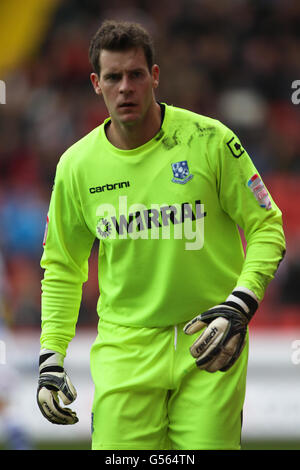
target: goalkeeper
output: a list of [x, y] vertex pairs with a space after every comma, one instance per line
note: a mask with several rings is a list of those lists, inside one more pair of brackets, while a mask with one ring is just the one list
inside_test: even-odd
[[[241, 444], [242, 415], [246, 383], [248, 346], [248, 327], [284, 254], [285, 246], [281, 214], [237, 136], [219, 121], [156, 101], [160, 70], [154, 60], [152, 41], [147, 32], [137, 24], [105, 21], [91, 40], [89, 55], [92, 66], [91, 81], [97, 95], [103, 97], [110, 116], [104, 122], [68, 149], [59, 161], [48, 214], [41, 265], [44, 270], [42, 285], [42, 322], [40, 367], [37, 400], [42, 413], [50, 421], [57, 424], [74, 424], [79, 420], [69, 405], [76, 397], [76, 391], [64, 368], [64, 361], [69, 343], [74, 336], [82, 294], [82, 285], [88, 279], [88, 259], [95, 239], [99, 239], [99, 271], [98, 334], [91, 351], [91, 371], [95, 387], [92, 415], [92, 449], [239, 449]], [[243, 229], [248, 244], [245, 257], [238, 227]]]

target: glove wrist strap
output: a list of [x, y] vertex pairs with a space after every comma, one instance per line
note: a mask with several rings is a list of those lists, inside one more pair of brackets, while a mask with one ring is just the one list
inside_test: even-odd
[[234, 308], [238, 310], [245, 315], [248, 319], [250, 321], [259, 306], [259, 302], [255, 294], [249, 289], [242, 287], [236, 287], [233, 291], [228, 297], [223, 304]]
[[39, 363], [39, 371], [40, 373], [51, 372], [63, 372], [64, 370], [63, 363], [64, 365], [64, 356], [61, 354], [52, 350], [44, 349], [43, 348], [40, 352]]

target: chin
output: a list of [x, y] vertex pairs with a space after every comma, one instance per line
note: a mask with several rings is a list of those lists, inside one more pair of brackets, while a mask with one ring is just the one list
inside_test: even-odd
[[124, 124], [133, 124], [140, 120], [141, 118], [140, 114], [138, 113], [131, 113], [119, 117], [120, 122]]

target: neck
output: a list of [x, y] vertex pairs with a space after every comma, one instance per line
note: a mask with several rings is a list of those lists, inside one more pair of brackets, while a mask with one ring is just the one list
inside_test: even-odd
[[149, 110], [143, 119], [130, 125], [124, 125], [116, 121], [112, 118], [109, 126], [106, 132], [108, 139], [114, 146], [123, 150], [130, 150], [138, 147], [144, 144], [153, 138], [159, 131], [161, 124], [161, 109], [158, 103], [154, 102], [153, 106]]

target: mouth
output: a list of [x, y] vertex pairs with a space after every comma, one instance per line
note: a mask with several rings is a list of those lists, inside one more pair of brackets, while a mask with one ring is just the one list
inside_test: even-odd
[[136, 106], [136, 104], [132, 102], [124, 102], [120, 104], [117, 106], [120, 108], [132, 108]]

